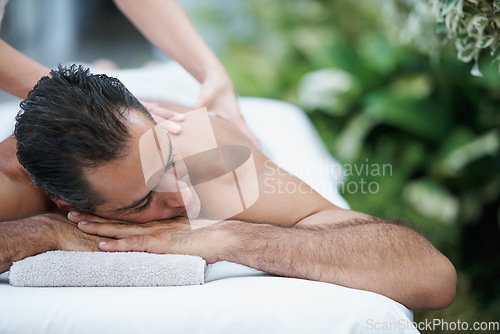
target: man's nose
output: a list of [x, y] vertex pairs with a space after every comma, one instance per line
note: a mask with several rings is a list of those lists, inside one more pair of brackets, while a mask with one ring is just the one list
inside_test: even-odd
[[159, 192], [158, 195], [165, 205], [172, 208], [185, 206], [185, 205], [181, 191], [180, 192], [179, 189], [175, 192]]

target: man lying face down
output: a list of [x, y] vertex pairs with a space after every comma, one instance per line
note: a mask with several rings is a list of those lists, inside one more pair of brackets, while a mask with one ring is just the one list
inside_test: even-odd
[[[17, 155], [35, 185], [43, 189], [57, 206], [56, 211], [65, 213], [85, 234], [109, 238], [98, 245], [101, 251], [137, 251], [199, 255], [210, 263], [225, 260], [239, 263], [277, 275], [321, 281], [379, 293], [395, 300], [410, 308], [440, 308], [448, 306], [454, 300], [456, 275], [453, 265], [422, 236], [410, 228], [354, 211], [341, 209], [326, 200], [296, 177], [280, 169], [253, 147], [249, 140], [225, 121], [200, 111], [186, 113], [182, 132], [177, 135], [167, 134], [135, 97], [116, 79], [101, 75], [94, 75], [82, 67], [73, 66], [54, 69], [50, 76], [42, 78], [21, 106], [16, 125]], [[285, 183], [295, 183], [296, 192], [270, 191]]]

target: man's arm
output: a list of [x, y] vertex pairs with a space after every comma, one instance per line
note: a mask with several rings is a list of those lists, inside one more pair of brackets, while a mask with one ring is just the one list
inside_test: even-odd
[[39, 216], [29, 217], [20, 219], [0, 222], [0, 273], [8, 270], [13, 262], [20, 260], [26, 257], [38, 254], [47, 251], [55, 249], [53, 231], [45, 216]]
[[8, 271], [13, 262], [48, 251], [55, 250], [78, 251], [99, 251], [98, 244], [104, 241], [108, 241], [111, 239], [90, 235], [79, 231], [75, 224], [66, 219], [62, 214], [46, 213], [28, 217], [21, 218], [14, 220], [10, 220], [0, 221], [0, 273]]
[[0, 89], [6, 92], [22, 99], [25, 99], [27, 95], [34, 87], [41, 77], [49, 74], [50, 70], [46, 67], [31, 59], [18, 51], [2, 40], [0, 38]]
[[[242, 264], [277, 275], [320, 281], [379, 293], [399, 302], [410, 308], [444, 308], [454, 300], [456, 279], [454, 266], [423, 237], [408, 227], [385, 222], [373, 217], [348, 219], [338, 223], [339, 215], [350, 216], [335, 209], [321, 212], [292, 227], [234, 221], [228, 221], [195, 230], [187, 220], [179, 219], [143, 224], [122, 224], [106, 223], [102, 220], [98, 223], [79, 224], [79, 228], [85, 232], [119, 239], [99, 245], [100, 249], [106, 251], [145, 251], [153, 253], [176, 253], [202, 256], [210, 263], [225, 260]], [[93, 218], [84, 215], [78, 219], [92, 221]], [[325, 223], [329, 216], [332, 223]]]
[[410, 308], [438, 309], [449, 306], [455, 297], [456, 274], [452, 263], [439, 252], [422, 236], [410, 228], [400, 225], [392, 224], [373, 217], [367, 219], [355, 219], [335, 224], [308, 226], [298, 226], [287, 228], [267, 224], [251, 225], [238, 222], [226, 223], [228, 246], [219, 256], [219, 260], [225, 260], [244, 264], [254, 268], [278, 275], [320, 281], [378, 293], [397, 301]]

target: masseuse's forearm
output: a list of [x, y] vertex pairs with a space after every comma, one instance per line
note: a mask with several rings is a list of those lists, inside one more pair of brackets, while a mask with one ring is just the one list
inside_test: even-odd
[[3, 221], [0, 222], [0, 272], [8, 271], [13, 262], [44, 252], [55, 249], [54, 239], [54, 231], [49, 220], [44, 215], [39, 215], [15, 220]]
[[405, 305], [410, 308], [438, 308], [445, 307], [453, 300], [455, 288], [455, 271], [450, 262], [433, 247], [427, 240], [411, 229], [393, 224], [356, 222], [326, 226], [300, 227], [288, 228], [265, 224], [251, 224], [235, 221], [224, 223], [224, 229], [227, 235], [227, 247], [219, 254], [218, 259], [236, 262], [277, 275], [321, 281], [374, 292], [384, 295]]
[[49, 74], [50, 70], [44, 66], [24, 55], [0, 39], [0, 89], [6, 92], [22, 99], [26, 98], [28, 93], [32, 90], [40, 78]]
[[224, 69], [216, 57], [197, 32], [182, 8], [176, 0], [166, 0], [162, 1], [154, 0], [114, 0], [116, 5], [143, 34], [161, 51], [180, 64], [200, 82], [204, 81], [208, 71], [216, 71], [226, 74]]

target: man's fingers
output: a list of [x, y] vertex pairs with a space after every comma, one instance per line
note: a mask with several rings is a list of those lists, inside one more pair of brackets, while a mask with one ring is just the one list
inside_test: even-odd
[[149, 244], [151, 241], [151, 236], [147, 235], [134, 235], [129, 237], [122, 239], [108, 241], [99, 243], [99, 247], [102, 251], [115, 252], [137, 251], [142, 252], [147, 252], [149, 248]]
[[116, 220], [109, 219], [100, 217], [90, 214], [82, 212], [74, 211], [70, 211], [67, 216], [68, 219], [73, 222], [77, 223], [82, 221], [93, 222], [103, 223], [112, 222], [116, 222]]
[[137, 235], [146, 233], [147, 228], [133, 224], [109, 223], [92, 223], [83, 221], [78, 224], [78, 228], [82, 231], [86, 233], [105, 237], [118, 238], [126, 238], [133, 235]]

